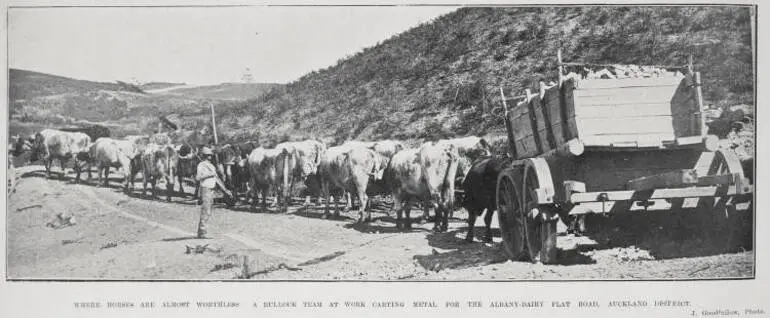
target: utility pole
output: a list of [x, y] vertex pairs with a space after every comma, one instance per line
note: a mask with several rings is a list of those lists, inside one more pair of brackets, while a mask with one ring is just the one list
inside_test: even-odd
[[215, 145], [218, 145], [217, 127], [216, 124], [215, 115], [214, 104], [213, 102], [209, 102], [209, 103], [211, 110], [212, 128], [213, 128], [214, 142]]

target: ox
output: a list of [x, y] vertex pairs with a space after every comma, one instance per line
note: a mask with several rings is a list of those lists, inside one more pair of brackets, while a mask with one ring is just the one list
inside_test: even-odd
[[482, 157], [492, 156], [492, 148], [484, 138], [473, 136], [469, 136], [467, 137], [444, 140], [438, 140], [436, 145], [452, 145], [457, 149], [459, 156], [458, 168], [457, 177], [464, 177], [470, 169], [473, 162]]
[[102, 172], [104, 172], [104, 179], [103, 183], [105, 186], [108, 184], [109, 172], [110, 167], [118, 168], [122, 168], [125, 180], [124, 191], [128, 191], [129, 187], [133, 185], [133, 176], [136, 171], [131, 162], [135, 155], [135, 149], [133, 143], [127, 140], [117, 140], [106, 137], [102, 137], [93, 143], [89, 149], [89, 157], [90, 161], [88, 171], [90, 180], [91, 176], [90, 164], [95, 164], [97, 167], [98, 185], [102, 183]]
[[275, 202], [280, 210], [284, 210], [283, 200], [289, 187], [290, 161], [290, 154], [288, 150], [284, 149], [280, 150], [276, 149], [267, 149], [260, 147], [253, 150], [247, 159], [247, 163], [249, 174], [251, 178], [250, 185], [253, 197], [252, 206], [256, 206], [259, 198], [258, 194], [261, 192], [262, 196], [262, 205], [264, 209], [267, 206], [266, 199], [271, 187], [277, 186], [278, 189]]
[[[459, 138], [438, 140], [436, 143], [439, 145], [452, 145], [457, 149], [459, 156], [458, 167], [455, 179], [455, 183], [461, 183], [470, 169], [473, 163], [481, 157], [490, 156], [492, 155], [492, 149], [488, 142], [483, 138], [472, 136]], [[423, 218], [427, 220], [429, 217], [429, 207], [424, 207]], [[455, 211], [450, 211], [450, 217], [452, 217]]]
[[111, 137], [111, 133], [109, 129], [103, 126], [99, 125], [93, 125], [88, 127], [66, 128], [60, 128], [59, 131], [72, 132], [80, 132], [85, 134], [89, 136], [93, 142], [101, 138], [106, 137]]
[[241, 160], [242, 156], [239, 148], [231, 144], [225, 144], [214, 149], [214, 162], [218, 173], [228, 189], [234, 191], [238, 180], [237, 179], [240, 174], [238, 170], [238, 162]]
[[[347, 141], [342, 144], [342, 147], [346, 147], [346, 149], [351, 149], [355, 147], [364, 147], [372, 150], [379, 155], [382, 167], [388, 167], [390, 161], [394, 154], [404, 149], [403, 143], [395, 140], [383, 140], [374, 142], [354, 141]], [[366, 188], [373, 191], [369, 191], [368, 195], [383, 194], [389, 192], [388, 188], [383, 179], [379, 180], [370, 179], [370, 185]], [[350, 193], [346, 192], [345, 191], [346, 203], [345, 209], [350, 209], [352, 206]]]
[[[356, 193], [360, 201], [358, 222], [371, 221], [371, 212], [367, 209], [368, 195], [365, 193], [371, 176], [376, 180], [383, 179], [384, 168], [381, 157], [372, 150], [362, 147], [348, 147], [342, 146], [329, 148], [322, 157], [319, 167], [319, 173], [323, 195], [326, 199], [326, 203], [324, 211], [324, 217], [328, 217], [329, 213], [330, 198], [332, 186], [339, 189]], [[339, 210], [337, 204], [338, 200], [335, 197], [335, 216], [339, 216]], [[366, 211], [366, 217], [363, 216]]]
[[492, 242], [491, 228], [492, 217], [496, 209], [496, 187], [498, 176], [511, 162], [511, 158], [500, 156], [491, 156], [478, 159], [470, 168], [463, 181], [462, 188], [465, 194], [465, 198], [462, 202], [463, 207], [468, 211], [468, 231], [465, 239], [468, 243], [473, 241], [476, 218], [486, 210], [484, 218], [485, 224], [485, 231], [484, 242]]
[[51, 171], [51, 165], [54, 159], [58, 159], [62, 168], [62, 174], [60, 178], [64, 177], [65, 164], [69, 159], [73, 159], [75, 163], [74, 168], [76, 175], [75, 182], [79, 182], [81, 169], [80, 164], [81, 159], [86, 159], [89, 146], [91, 142], [91, 138], [87, 134], [76, 132], [66, 132], [50, 129], [46, 129], [35, 134], [33, 138], [33, 145], [30, 160], [34, 162], [41, 158], [44, 162], [47, 175], [50, 179]]
[[197, 149], [189, 144], [183, 144], [176, 147], [178, 157], [176, 173], [177, 175], [179, 186], [179, 191], [182, 196], [186, 196], [184, 189], [184, 179], [188, 178], [194, 181], [195, 187], [193, 197], [198, 197], [199, 189], [199, 185], [197, 181], [194, 180], [197, 173], [197, 167], [200, 162], [200, 158], [198, 156]]
[[133, 148], [133, 155], [131, 158], [130, 174], [131, 173], [129, 182], [133, 188], [134, 179], [137, 173], [143, 170], [142, 155], [147, 147], [150, 143], [150, 136], [134, 135], [128, 135], [130, 136], [125, 136], [122, 140], [130, 143]]
[[[326, 151], [326, 145], [319, 141], [310, 139], [299, 142], [288, 142], [277, 145], [275, 149], [287, 149], [291, 154], [292, 158], [289, 163], [293, 163], [291, 177], [289, 193], [293, 193], [294, 186], [295, 182], [301, 181], [307, 184], [309, 177], [317, 174], [321, 159], [322, 154]], [[305, 206], [309, 205], [310, 197], [308, 194], [305, 199]]]
[[[397, 213], [397, 228], [411, 228], [410, 212], [411, 206], [415, 201], [422, 201], [427, 206], [433, 206], [436, 210], [434, 232], [447, 231], [448, 225], [448, 215], [454, 208], [455, 177], [459, 159], [459, 155], [456, 148], [450, 144], [425, 143], [418, 149], [411, 149], [403, 150], [395, 154], [391, 160], [387, 175], [394, 199], [394, 208]], [[402, 213], [406, 216], [405, 224], [402, 224]]]
[[143, 194], [146, 193], [148, 183], [152, 184], [152, 196], [156, 197], [156, 182], [162, 178], [166, 183], [167, 191], [167, 201], [171, 201], [173, 186], [175, 179], [175, 173], [178, 163], [178, 154], [172, 145], [160, 145], [152, 143], [147, 145], [144, 151], [141, 155], [141, 160], [143, 168]]

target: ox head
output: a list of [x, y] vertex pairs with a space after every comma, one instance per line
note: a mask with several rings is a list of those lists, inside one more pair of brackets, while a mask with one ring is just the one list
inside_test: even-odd
[[375, 180], [382, 180], [386, 169], [388, 160], [384, 156], [380, 155], [375, 152], [372, 152], [372, 159], [373, 161], [372, 170], [370, 174]]
[[41, 155], [44, 155], [45, 151], [45, 139], [43, 135], [39, 132], [29, 137], [29, 142], [32, 146], [31, 151], [30, 161], [33, 162], [37, 161]]
[[304, 143], [304, 145], [295, 148], [295, 154], [298, 171], [299, 174], [304, 178], [318, 173], [318, 168], [320, 164], [322, 155], [326, 148], [324, 144], [313, 140], [312, 143]]
[[12, 154], [15, 156], [19, 156], [25, 152], [33, 149], [33, 143], [28, 139], [23, 138], [17, 134], [11, 138]]
[[297, 165], [299, 169], [299, 173], [302, 177], [306, 177], [317, 173], [318, 167], [317, 161], [318, 155], [313, 153], [309, 153], [304, 151], [299, 150], [295, 150], [295, 154], [297, 162]]
[[391, 158], [398, 152], [405, 149], [404, 145], [400, 141], [386, 140], [384, 141], [376, 142], [371, 148], [378, 154], [379, 154], [383, 162], [382, 163], [383, 167], [387, 167], [389, 163]]
[[492, 156], [492, 151], [491, 147], [487, 141], [483, 138], [479, 138], [477, 142], [471, 148], [466, 150], [465, 153], [466, 156], [473, 161], [479, 158], [483, 157]]

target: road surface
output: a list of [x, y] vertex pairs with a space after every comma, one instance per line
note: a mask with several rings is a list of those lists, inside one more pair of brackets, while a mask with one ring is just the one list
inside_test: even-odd
[[[484, 233], [481, 217], [477, 223], [475, 243], [463, 243], [466, 227], [464, 209], [457, 212], [447, 233], [435, 234], [430, 231], [432, 224], [419, 224], [407, 232], [396, 230], [392, 218], [386, 215], [387, 206], [381, 206], [373, 213], [374, 221], [365, 225], [354, 225], [355, 212], [344, 213], [340, 219], [321, 219], [322, 210], [318, 205], [303, 209], [298, 198], [288, 212], [256, 211], [242, 203], [230, 209], [220, 204], [215, 206], [210, 226], [213, 239], [203, 240], [194, 238], [200, 209], [190, 197], [173, 197], [171, 204], [166, 202], [164, 191], [159, 191], [160, 198], [145, 197], [137, 189], [128, 195], [123, 193], [119, 182], [120, 172], [113, 172], [110, 187], [96, 187], [94, 181], [78, 184], [71, 183], [74, 174], [67, 174], [63, 180], [45, 178], [41, 165], [16, 168], [21, 178], [10, 198], [7, 213], [7, 241], [8, 279], [212, 280], [251, 279], [284, 280], [512, 280], [671, 279], [753, 277], [754, 255], [751, 250], [721, 255], [713, 251], [697, 237], [671, 237], [671, 229], [657, 224], [631, 227], [636, 233], [612, 225], [601, 235], [585, 237], [559, 234], [559, 264], [547, 265], [508, 261], [501, 250], [500, 236], [495, 222], [494, 244], [483, 244], [478, 241]], [[139, 177], [134, 185], [141, 189]], [[415, 209], [411, 216], [422, 214]]]

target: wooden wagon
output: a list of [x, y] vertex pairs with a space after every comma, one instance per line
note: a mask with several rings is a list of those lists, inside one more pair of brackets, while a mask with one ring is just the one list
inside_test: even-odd
[[610, 213], [652, 208], [674, 209], [695, 202], [699, 212], [711, 212], [718, 222], [726, 223], [735, 213], [735, 204], [750, 197], [752, 189], [735, 154], [718, 148], [718, 138], [708, 134], [701, 112], [702, 103], [700, 74], [684, 66], [681, 71], [633, 77], [607, 75], [603, 78], [582, 78], [574, 74], [564, 75], [564, 66], [577, 63], [562, 63], [559, 53], [559, 80], [550, 86], [541, 82], [539, 92], [533, 94], [528, 90], [509, 110], [502, 88], [510, 155], [516, 159], [499, 177], [497, 183], [497, 207], [504, 249], [512, 260], [526, 259], [550, 263], [556, 260], [556, 225], [559, 220], [590, 213]]

